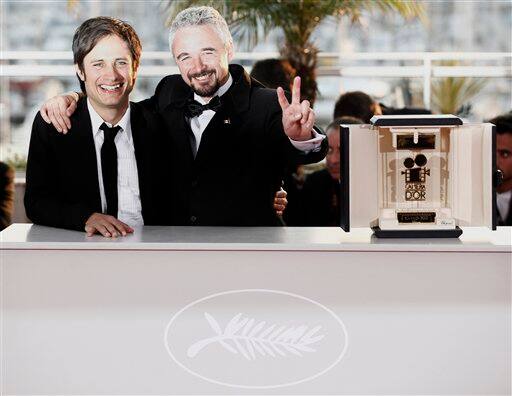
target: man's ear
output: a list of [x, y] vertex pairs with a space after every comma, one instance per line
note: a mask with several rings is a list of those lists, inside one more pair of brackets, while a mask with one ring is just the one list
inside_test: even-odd
[[374, 115], [382, 115], [382, 109], [380, 105], [376, 100], [371, 107], [371, 109]]
[[85, 76], [81, 70], [80, 69], [78, 65], [79, 64], [74, 64], [75, 69], [76, 73], [82, 81], [85, 81]]
[[234, 48], [233, 43], [229, 43], [227, 46], [226, 51], [227, 49], [228, 63], [229, 63], [233, 60], [234, 56]]
[[138, 69], [139, 65], [136, 65], [138, 66], [134, 68], [133, 71], [133, 78], [134, 82], [136, 81], [138, 74]]

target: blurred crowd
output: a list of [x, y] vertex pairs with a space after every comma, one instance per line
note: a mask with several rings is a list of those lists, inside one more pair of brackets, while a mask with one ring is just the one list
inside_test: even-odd
[[[430, 110], [419, 108], [393, 108], [374, 100], [366, 93], [359, 91], [343, 93], [334, 104], [332, 121], [325, 130], [329, 144], [329, 150], [327, 154], [324, 168], [308, 174], [302, 166], [289, 170], [284, 181], [284, 188], [288, 193], [288, 206], [283, 215], [285, 223], [290, 226], [340, 226], [340, 143], [339, 124], [368, 124], [374, 115], [398, 115], [431, 114]], [[502, 175], [501, 183], [497, 186], [497, 202], [498, 226], [512, 226], [512, 111], [485, 121], [496, 125], [496, 163]], [[295, 76], [294, 68], [285, 60], [269, 59], [256, 62], [250, 75], [270, 88], [289, 87]]]

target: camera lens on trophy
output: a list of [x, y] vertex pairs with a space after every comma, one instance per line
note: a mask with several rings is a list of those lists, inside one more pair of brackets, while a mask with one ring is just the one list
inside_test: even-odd
[[409, 157], [405, 159], [403, 163], [406, 168], [412, 168], [414, 165], [414, 160], [411, 158]]
[[418, 154], [415, 158], [414, 163], [415, 161], [416, 165], [421, 167], [426, 165], [427, 164], [427, 160], [426, 156], [422, 154]]

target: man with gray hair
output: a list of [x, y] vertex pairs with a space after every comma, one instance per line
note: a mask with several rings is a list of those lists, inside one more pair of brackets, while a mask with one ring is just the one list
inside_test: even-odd
[[[280, 187], [285, 167], [289, 164], [317, 162], [324, 158], [328, 144], [314, 128], [315, 115], [308, 101], [300, 101], [300, 77], [294, 80], [290, 102], [281, 87], [276, 90], [268, 89], [249, 77], [241, 65], [228, 65], [234, 57], [233, 41], [225, 19], [212, 7], [193, 7], [180, 12], [173, 22], [170, 31], [170, 47], [181, 74], [168, 76], [159, 83], [153, 96], [141, 103], [161, 116], [170, 140], [170, 154], [173, 165], [171, 170], [173, 183], [172, 187], [178, 198], [173, 217], [182, 225], [259, 226], [280, 224], [273, 207], [274, 192]], [[53, 110], [49, 113], [57, 113], [65, 120], [66, 114]], [[66, 124], [60, 124], [65, 130]]]

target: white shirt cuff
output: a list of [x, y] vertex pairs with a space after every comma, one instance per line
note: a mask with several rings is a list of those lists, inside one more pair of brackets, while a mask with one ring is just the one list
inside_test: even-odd
[[314, 137], [308, 140], [302, 141], [297, 141], [290, 139], [291, 144], [297, 149], [304, 152], [317, 151], [321, 149], [321, 143], [326, 136], [318, 133], [313, 128], [312, 132]]

